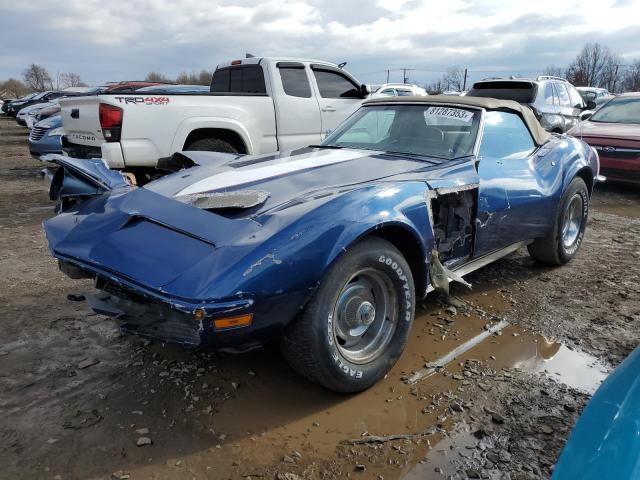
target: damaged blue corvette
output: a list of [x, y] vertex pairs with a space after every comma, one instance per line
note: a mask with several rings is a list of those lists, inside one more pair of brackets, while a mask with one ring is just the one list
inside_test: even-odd
[[368, 101], [319, 145], [274, 155], [246, 156], [207, 152], [182, 152], [162, 161], [160, 167], [171, 173], [144, 185], [132, 185], [127, 176], [107, 169], [102, 162], [55, 157], [60, 166], [53, 179], [50, 194], [59, 204], [59, 214], [44, 223], [47, 239], [62, 271], [73, 278], [93, 278], [97, 291], [86, 298], [96, 312], [115, 317], [127, 333], [191, 346], [243, 351], [277, 339], [290, 366], [307, 378], [335, 391], [354, 392], [367, 388], [383, 377], [400, 357], [410, 333], [416, 301], [433, 289], [447, 292], [449, 281], [467, 282], [461, 277], [526, 245], [533, 259], [552, 265], [563, 265], [575, 256], [583, 239], [593, 184], [600, 179], [598, 154], [579, 139], [546, 133], [528, 108], [513, 102], [486, 98], [432, 97], [382, 98]]

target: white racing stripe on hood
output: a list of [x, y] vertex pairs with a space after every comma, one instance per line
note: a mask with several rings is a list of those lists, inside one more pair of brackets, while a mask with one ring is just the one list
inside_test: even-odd
[[196, 182], [175, 194], [175, 196], [180, 196], [214, 191], [251, 183], [297, 172], [348, 161], [365, 156], [362, 152], [350, 150], [336, 150], [327, 155], [323, 152], [317, 152], [319, 156], [306, 156], [299, 160], [289, 160], [284, 162], [272, 163], [266, 166], [248, 166], [222, 172]]

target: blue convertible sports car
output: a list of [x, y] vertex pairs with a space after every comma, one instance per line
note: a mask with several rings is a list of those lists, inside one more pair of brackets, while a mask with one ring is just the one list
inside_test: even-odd
[[94, 278], [98, 293], [87, 298], [94, 311], [116, 317], [125, 332], [194, 346], [243, 351], [279, 338], [285, 358], [300, 374], [331, 389], [346, 392], [363, 390], [382, 378], [402, 354], [413, 321], [415, 302], [433, 289], [448, 290], [448, 283], [525, 245], [536, 260], [559, 266], [573, 259], [583, 239], [592, 187], [599, 178], [599, 159], [594, 150], [578, 139], [545, 133], [529, 109], [513, 102], [486, 98], [432, 97], [380, 98], [368, 101], [319, 145], [274, 155], [248, 156], [208, 152], [182, 152], [161, 161], [161, 168], [172, 173], [142, 186], [130, 185], [125, 175], [109, 170], [100, 162], [56, 157], [61, 167], [52, 181], [51, 198], [59, 200], [59, 215], [45, 222], [46, 237], [61, 269], [72, 278]]

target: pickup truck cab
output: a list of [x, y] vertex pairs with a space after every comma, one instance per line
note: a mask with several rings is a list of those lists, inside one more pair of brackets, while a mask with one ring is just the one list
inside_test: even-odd
[[320, 142], [326, 133], [331, 131], [357, 109], [368, 94], [366, 87], [360, 84], [347, 72], [333, 64], [314, 60], [286, 58], [255, 58], [232, 61], [219, 65], [213, 75], [209, 92], [163, 92], [160, 86], [156, 92], [109, 93], [61, 101], [61, 112], [65, 134], [63, 144], [68, 155], [79, 158], [103, 158], [112, 169], [156, 169], [159, 160], [181, 150], [200, 150], [247, 154], [259, 154], [292, 149]]

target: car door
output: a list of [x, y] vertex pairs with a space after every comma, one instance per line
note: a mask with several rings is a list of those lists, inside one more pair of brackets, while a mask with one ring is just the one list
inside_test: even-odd
[[313, 64], [311, 66], [316, 85], [321, 114], [322, 131], [324, 136], [333, 130], [357, 109], [361, 104], [363, 99], [359, 85], [346, 74], [338, 69], [323, 65]]
[[313, 93], [309, 76], [311, 72], [302, 62], [278, 62], [272, 76], [277, 127], [278, 147], [280, 151], [293, 149], [317, 143], [321, 140], [321, 120], [320, 109], [317, 97]]
[[560, 164], [552, 159], [548, 148], [536, 146], [528, 129], [520, 116], [514, 113], [498, 111], [490, 111], [485, 114], [484, 127], [478, 157], [479, 191], [474, 256], [480, 256], [516, 243], [545, 235], [555, 219], [555, 202], [553, 186], [559, 178]]

